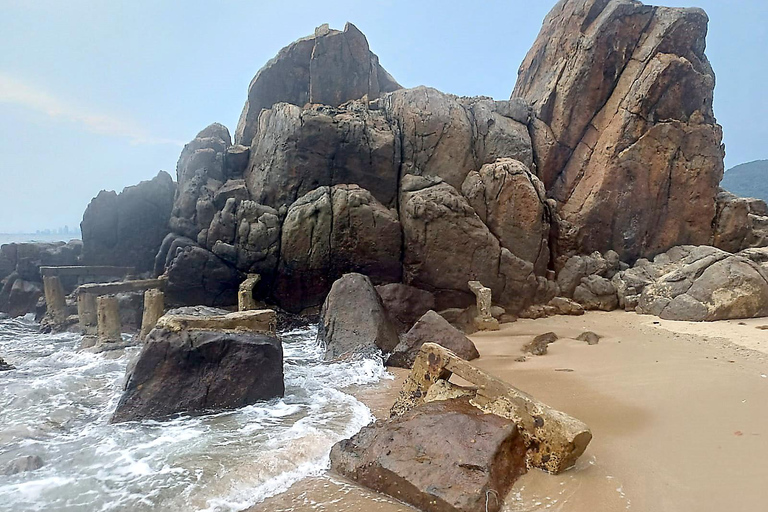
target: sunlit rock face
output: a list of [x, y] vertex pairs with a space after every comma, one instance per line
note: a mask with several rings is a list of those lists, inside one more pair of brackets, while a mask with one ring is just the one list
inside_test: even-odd
[[712, 104], [715, 76], [704, 53], [708, 19], [702, 10], [647, 6], [631, 0], [565, 0], [558, 3], [545, 20], [540, 34], [522, 65], [513, 95], [530, 101], [535, 118], [531, 129], [538, 174], [547, 188], [548, 195], [558, 201], [558, 213], [571, 229], [570, 236], [558, 239], [557, 254], [616, 250], [624, 260], [653, 255], [680, 244], [702, 244], [709, 243], [718, 187], [723, 171], [722, 131], [713, 115]]

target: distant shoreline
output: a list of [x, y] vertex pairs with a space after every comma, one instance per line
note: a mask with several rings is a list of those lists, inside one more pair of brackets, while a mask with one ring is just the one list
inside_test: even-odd
[[41, 242], [45, 243], [60, 242], [67, 242], [71, 240], [80, 240], [82, 236], [80, 232], [75, 233], [62, 234], [54, 233], [47, 234], [37, 233], [0, 233], [0, 245], [12, 243], [24, 243]]

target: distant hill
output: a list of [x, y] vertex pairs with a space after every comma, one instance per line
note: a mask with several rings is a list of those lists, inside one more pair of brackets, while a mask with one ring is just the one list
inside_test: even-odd
[[721, 183], [721, 187], [736, 195], [744, 197], [753, 197], [762, 199], [768, 202], [768, 160], [759, 160], [752, 162], [743, 164], [736, 166], [725, 172], [724, 177]]

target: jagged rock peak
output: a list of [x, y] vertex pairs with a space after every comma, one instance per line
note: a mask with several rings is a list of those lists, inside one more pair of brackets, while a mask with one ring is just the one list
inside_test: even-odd
[[281, 102], [302, 106], [308, 103], [318, 103], [334, 106], [366, 96], [371, 100], [378, 98], [380, 94], [397, 90], [402, 88], [379, 63], [378, 57], [370, 51], [367, 39], [361, 31], [351, 23], [347, 23], [343, 31], [333, 30], [326, 24], [318, 27], [313, 35], [298, 40], [284, 48], [257, 73], [249, 86], [248, 97], [235, 134], [235, 143], [249, 145], [258, 130], [258, 118], [261, 111]]
[[679, 244], [703, 244], [709, 241], [715, 210], [715, 198], [723, 171], [722, 129], [715, 121], [712, 105], [715, 75], [704, 53], [708, 20], [703, 10], [647, 6], [632, 0], [561, 0], [547, 17], [537, 39], [521, 66], [513, 97], [522, 97], [532, 105], [533, 118], [530, 127], [538, 175], [545, 184], [548, 195], [558, 201], [558, 214], [575, 229], [571, 239], [561, 241], [556, 251], [561, 254], [586, 253], [614, 249], [626, 260], [655, 255]]

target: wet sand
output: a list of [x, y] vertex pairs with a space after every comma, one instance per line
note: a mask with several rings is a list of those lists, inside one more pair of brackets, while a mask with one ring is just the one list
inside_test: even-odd
[[[665, 321], [632, 313], [617, 312], [521, 321], [503, 326], [501, 331], [472, 335], [482, 356], [475, 364], [551, 405], [587, 422], [595, 437], [575, 468], [557, 477], [533, 470], [519, 480], [507, 500], [506, 511], [612, 512], [622, 510], [645, 511], [756, 511], [765, 509], [768, 498], [768, 331], [756, 327], [768, 325], [768, 319], [697, 324]], [[302, 510], [388, 512], [409, 511], [413, 509], [328, 475], [302, 481], [285, 493], [255, 507], [251, 510], [290, 511]], [[385, 418], [406, 373], [397, 371], [396, 380], [386, 381], [377, 389], [356, 393], [378, 417]], [[522, 346], [536, 335], [551, 331], [564, 338], [549, 346], [549, 354], [517, 362]], [[573, 339], [588, 329], [605, 337], [593, 347]]]

